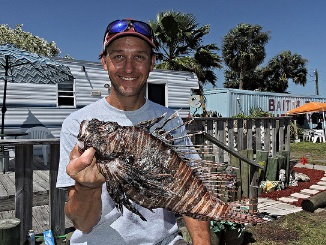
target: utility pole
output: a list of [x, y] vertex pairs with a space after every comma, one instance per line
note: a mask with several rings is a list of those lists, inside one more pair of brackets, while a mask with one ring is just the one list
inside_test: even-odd
[[315, 76], [316, 90], [316, 95], [319, 95], [318, 78], [318, 73], [317, 68], [314, 72]]

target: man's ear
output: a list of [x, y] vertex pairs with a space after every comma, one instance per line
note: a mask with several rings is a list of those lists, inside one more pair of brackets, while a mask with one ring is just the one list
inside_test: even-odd
[[107, 64], [104, 54], [101, 58], [101, 62], [104, 69], [105, 70], [107, 71], [108, 69], [107, 68]]
[[151, 60], [151, 66], [150, 71], [153, 71], [156, 61], [156, 54], [153, 54]]

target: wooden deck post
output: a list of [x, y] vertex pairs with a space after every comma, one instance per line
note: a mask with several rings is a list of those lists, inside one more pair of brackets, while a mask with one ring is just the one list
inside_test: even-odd
[[65, 190], [56, 188], [56, 182], [58, 173], [59, 151], [60, 145], [50, 145], [50, 174], [49, 178], [50, 182], [50, 194], [49, 192], [50, 200], [50, 218], [51, 216], [50, 223], [52, 232], [54, 236], [57, 236], [65, 234], [65, 216], [64, 212], [65, 198]]
[[0, 222], [0, 239], [1, 245], [19, 245], [20, 243], [20, 220], [16, 218], [11, 218], [9, 219], [1, 219]]
[[15, 164], [15, 184], [16, 188], [15, 217], [21, 220], [21, 224], [20, 235], [21, 243], [25, 242], [28, 232], [32, 227], [32, 209], [33, 187], [33, 145], [15, 145], [15, 153], [16, 159]]

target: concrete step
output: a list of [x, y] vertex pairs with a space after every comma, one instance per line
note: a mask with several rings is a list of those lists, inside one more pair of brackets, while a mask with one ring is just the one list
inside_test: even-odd
[[310, 197], [310, 195], [299, 193], [294, 193], [289, 196], [294, 197], [300, 199], [301, 198], [302, 199], [306, 199]]
[[316, 185], [312, 185], [311, 184], [310, 189], [313, 189], [321, 191], [326, 190], [326, 186]]
[[282, 197], [277, 200], [287, 203], [290, 203], [298, 201], [298, 198], [292, 197]]
[[317, 186], [318, 185], [326, 186], [326, 181], [321, 181], [317, 182]]
[[[276, 216], [281, 216], [297, 212], [302, 210], [302, 208], [301, 207], [297, 207], [288, 203], [280, 202], [282, 201], [277, 201], [269, 199], [270, 200], [259, 200], [258, 207], [258, 211], [261, 213], [268, 213], [269, 215]], [[295, 199], [291, 199], [295, 201], [297, 200]]]
[[303, 189], [303, 191], [302, 189], [300, 193], [304, 194], [315, 195], [319, 193], [320, 191], [319, 190], [307, 189]]

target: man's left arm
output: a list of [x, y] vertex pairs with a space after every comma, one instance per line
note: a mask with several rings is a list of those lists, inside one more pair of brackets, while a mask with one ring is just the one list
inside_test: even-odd
[[210, 222], [208, 221], [201, 221], [187, 216], [183, 216], [183, 218], [186, 224], [187, 229], [191, 237], [193, 245], [211, 245], [210, 236]]

